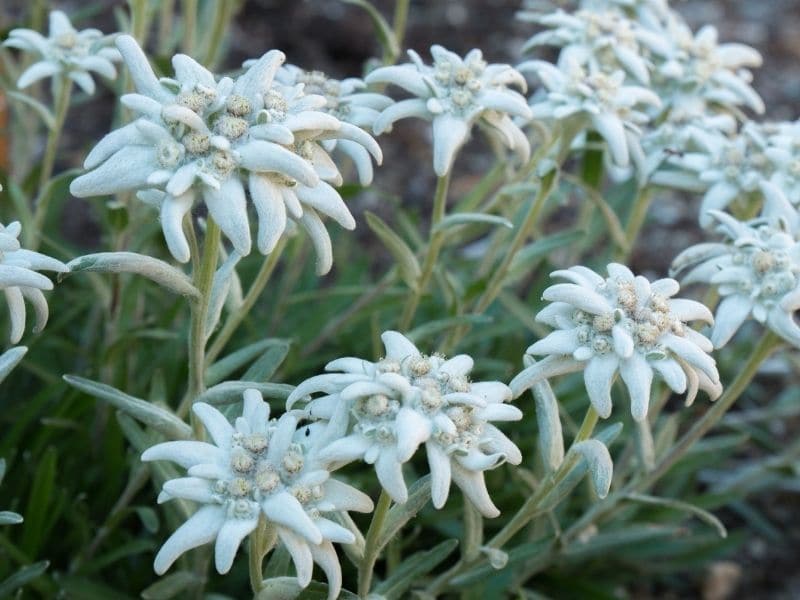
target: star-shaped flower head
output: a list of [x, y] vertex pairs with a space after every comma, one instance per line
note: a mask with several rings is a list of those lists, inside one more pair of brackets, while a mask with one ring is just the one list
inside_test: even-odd
[[[327, 140], [322, 144], [330, 152], [338, 148], [351, 159], [357, 170], [360, 184], [365, 187], [371, 183], [373, 176], [372, 158], [366, 149], [374, 143], [369, 135], [364, 134], [361, 130], [372, 131], [380, 112], [392, 104], [392, 100], [383, 94], [366, 91], [366, 83], [358, 78], [348, 78], [341, 80], [331, 78], [321, 71], [306, 71], [294, 65], [284, 65], [279, 70], [275, 79], [285, 85], [294, 86], [302, 83], [304, 93], [324, 96], [326, 103], [323, 110], [340, 120], [341, 124], [340, 132], [348, 132], [351, 139], [337, 139]], [[377, 153], [376, 161], [380, 164], [380, 150], [375, 146]], [[362, 144], [352, 141], [362, 137]]]
[[10, 337], [11, 344], [19, 342], [24, 332], [26, 320], [26, 312], [25, 299], [33, 305], [36, 317], [35, 333], [41, 331], [48, 321], [49, 309], [43, 291], [54, 289], [52, 281], [36, 271], [42, 270], [62, 273], [69, 270], [64, 263], [40, 253], [21, 248], [18, 239], [21, 229], [20, 223], [15, 221], [6, 226], [0, 224], [0, 288], [4, 292], [9, 310], [11, 326]]
[[752, 75], [748, 68], [761, 66], [762, 57], [755, 49], [740, 43], [718, 44], [718, 33], [715, 27], [708, 25], [694, 33], [678, 14], [672, 13], [666, 24], [663, 34], [671, 43], [670, 53], [662, 59], [657, 67], [656, 86], [666, 95], [678, 97], [684, 95], [701, 96], [708, 102], [728, 111], [745, 105], [758, 114], [764, 113], [764, 103], [751, 85]]
[[[309, 419], [329, 421], [324, 439], [329, 443], [319, 452], [320, 460], [327, 461], [335, 468], [358, 459], [374, 465], [381, 485], [396, 503], [406, 503], [408, 494], [401, 466], [411, 458], [424, 443], [431, 472], [433, 505], [441, 509], [448, 497], [451, 481], [455, 482], [478, 510], [489, 518], [499, 514], [486, 489], [483, 472], [504, 463], [519, 464], [522, 458], [519, 450], [491, 421], [521, 420], [522, 412], [505, 402], [511, 398], [510, 388], [499, 382], [470, 382], [468, 376], [474, 362], [468, 355], [459, 355], [447, 360], [440, 356], [424, 356], [414, 344], [398, 332], [388, 331], [382, 334], [387, 357], [375, 363], [352, 357], [338, 359], [328, 364], [325, 370], [337, 372], [313, 377], [300, 384], [286, 401], [289, 408], [299, 401], [306, 400], [305, 413]], [[312, 399], [310, 395], [320, 393], [326, 394]]]
[[86, 94], [94, 94], [95, 84], [91, 73], [95, 73], [112, 80], [116, 78], [116, 69], [113, 63], [121, 60], [120, 53], [112, 46], [114, 36], [106, 36], [96, 29], [75, 30], [65, 12], [55, 10], [49, 14], [49, 36], [45, 37], [33, 30], [20, 28], [11, 30], [8, 38], [2, 45], [38, 54], [41, 58], [22, 73], [17, 82], [17, 87], [23, 89], [42, 79], [63, 73], [79, 86]]
[[[770, 157], [768, 137], [764, 136], [755, 122], [749, 122], [734, 136], [719, 139], [711, 148], [676, 155], [669, 160], [670, 164], [680, 167], [696, 181], [696, 189], [705, 190], [699, 211], [699, 222], [704, 228], [714, 224], [714, 219], [710, 216], [709, 211], [723, 209], [736, 200], [753, 196], [759, 199], [763, 196], [763, 184], [769, 181], [775, 170], [775, 166]], [[659, 183], [669, 185], [671, 181], [667, 173], [659, 175], [653, 180]]]
[[314, 437], [310, 428], [297, 429], [297, 415], [288, 413], [277, 419], [269, 419], [269, 407], [256, 389], [245, 391], [243, 411], [232, 426], [216, 408], [204, 403], [196, 403], [192, 409], [208, 431], [213, 443], [197, 441], [171, 441], [155, 445], [142, 454], [143, 461], [166, 460], [174, 462], [187, 469], [189, 476], [166, 481], [158, 502], [179, 498], [196, 502], [201, 507], [169, 537], [155, 558], [154, 570], [162, 575], [182, 553], [215, 540], [215, 565], [218, 572], [228, 573], [241, 541], [256, 528], [260, 515], [266, 519], [290, 554], [297, 570], [298, 582], [303, 588], [310, 583], [314, 561], [323, 569], [328, 579], [330, 600], [337, 597], [341, 587], [341, 568], [332, 543], [354, 543], [353, 533], [324, 515], [345, 511], [371, 512], [373, 506], [369, 497], [350, 486], [330, 478], [330, 474], [315, 458]]
[[635, 20], [630, 19], [618, 10], [579, 10], [571, 14], [559, 10], [553, 13], [536, 17], [535, 22], [549, 28], [530, 38], [523, 48], [523, 53], [542, 45], [561, 47], [558, 64], [563, 65], [573, 62], [583, 66], [591, 73], [598, 72], [613, 73], [621, 69], [645, 86], [650, 82], [651, 53], [664, 54], [669, 53], [669, 42], [662, 36], [644, 27]]
[[675, 258], [672, 268], [675, 273], [691, 268], [682, 279], [684, 283], [704, 282], [715, 285], [722, 299], [717, 308], [715, 324], [710, 338], [716, 349], [724, 346], [748, 318], [752, 317], [795, 346], [800, 347], [800, 328], [794, 318], [794, 312], [800, 309], [800, 214], [771, 184], [767, 184], [765, 205], [761, 216], [744, 223], [721, 211], [710, 211], [709, 216], [717, 225], [716, 229], [725, 239], [721, 243], [703, 243], [690, 247]]
[[[157, 79], [140, 47], [131, 36], [120, 36], [116, 42], [130, 71], [138, 93], [122, 96], [122, 103], [142, 116], [135, 121], [105, 136], [87, 157], [84, 166], [91, 171], [73, 181], [70, 190], [78, 197], [139, 190], [139, 198], [160, 207], [162, 227], [169, 250], [180, 263], [190, 259], [189, 245], [183, 231], [183, 222], [197, 196], [201, 196], [209, 212], [241, 256], [250, 254], [251, 242], [245, 188], [249, 193], [258, 217], [257, 248], [264, 254], [270, 253], [285, 230], [288, 217], [300, 223], [309, 232], [318, 254], [318, 273], [328, 272], [332, 262], [331, 241], [318, 213], [326, 214], [348, 229], [355, 228], [355, 221], [333, 185], [341, 184], [341, 174], [321, 144], [323, 140], [351, 137], [349, 128], [341, 131], [341, 121], [319, 109], [326, 105], [323, 97], [304, 94], [300, 87], [292, 88], [273, 83], [274, 75], [285, 58], [280, 51], [269, 51], [235, 80], [225, 77], [218, 80], [213, 74], [185, 54], [173, 57], [175, 79]], [[355, 143], [366, 143], [368, 149], [379, 157], [380, 151], [373, 139], [359, 130]]]
[[431, 121], [433, 137], [433, 164], [435, 173], [441, 177], [451, 169], [457, 151], [467, 140], [474, 125], [479, 125], [508, 148], [517, 153], [523, 162], [528, 160], [530, 149], [528, 139], [511, 117], [517, 117], [526, 121], [531, 118], [531, 112], [523, 96], [508, 86], [516, 85], [525, 92], [526, 84], [521, 74], [509, 65], [486, 63], [480, 50], [473, 49], [463, 58], [439, 45], [430, 47], [434, 65], [426, 65], [414, 50], [407, 51], [412, 63], [377, 68], [364, 78], [368, 84], [383, 83], [396, 85], [413, 94], [414, 98], [399, 101], [385, 109], [374, 123], [374, 133], [380, 134], [390, 129], [394, 122], [404, 118], [415, 117]]
[[520, 70], [534, 72], [544, 86], [544, 93], [535, 95], [531, 100], [534, 118], [553, 121], [574, 120], [583, 120], [606, 141], [611, 159], [617, 167], [627, 167], [632, 161], [639, 166], [644, 159], [639, 140], [641, 133], [640, 126], [649, 123], [651, 117], [646, 112], [647, 107], [659, 107], [661, 103], [657, 95], [649, 88], [625, 84], [626, 77], [624, 72], [619, 70], [611, 74], [601, 72], [589, 73], [576, 61], [569, 58], [561, 68], [545, 61], [535, 60], [527, 61], [518, 66]]
[[528, 348], [527, 354], [547, 356], [519, 374], [510, 385], [516, 397], [538, 381], [556, 375], [582, 370], [587, 391], [592, 405], [601, 417], [608, 418], [612, 408], [610, 390], [618, 372], [630, 393], [632, 417], [637, 421], [645, 420], [648, 411], [653, 375], [658, 373], [675, 393], [687, 395], [687, 405], [693, 401], [699, 388], [704, 390], [714, 399], [722, 392], [715, 361], [709, 354], [713, 349], [710, 341], [687, 325], [689, 321], [699, 320], [713, 323], [711, 311], [699, 302], [672, 297], [680, 290], [674, 279], [662, 279], [651, 282], [620, 264], [612, 263], [607, 268], [609, 277], [605, 278], [585, 267], [577, 266], [553, 272], [550, 276], [567, 280], [544, 290], [543, 299], [552, 302], [537, 314], [536, 320], [553, 327], [554, 331]]

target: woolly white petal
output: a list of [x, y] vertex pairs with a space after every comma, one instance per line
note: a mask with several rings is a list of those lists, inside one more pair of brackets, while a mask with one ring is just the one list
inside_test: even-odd
[[119, 192], [136, 190], [146, 186], [148, 178], [152, 172], [158, 169], [153, 148], [145, 146], [126, 146], [118, 151], [95, 169], [73, 180], [70, 186], [70, 192], [77, 197], [86, 197], [96, 195], [114, 194]]
[[280, 192], [272, 182], [266, 177], [253, 173], [249, 176], [249, 189], [252, 201], [258, 216], [257, 247], [262, 254], [269, 254], [275, 247], [286, 228], [287, 220], [286, 208]]
[[217, 535], [225, 520], [225, 510], [222, 506], [214, 505], [207, 505], [202, 507], [174, 532], [161, 548], [155, 558], [154, 565], [155, 572], [160, 575], [166, 572], [169, 568], [180, 555], [189, 550], [212, 541]]
[[733, 336], [750, 314], [753, 307], [753, 301], [747, 296], [736, 294], [724, 297], [717, 308], [716, 317], [713, 329], [711, 333], [711, 341], [715, 348], [722, 348]]
[[422, 355], [413, 343], [407, 338], [398, 332], [394, 331], [387, 331], [381, 334], [381, 339], [386, 351], [386, 358], [401, 362], [409, 357]]
[[52, 76], [62, 71], [61, 65], [55, 61], [44, 60], [33, 64], [22, 73], [17, 82], [17, 88], [23, 89], [44, 78]]
[[430, 420], [415, 410], [404, 405], [398, 412], [396, 417], [397, 459], [401, 462], [408, 462], [416, 451], [419, 445], [427, 441], [431, 435], [432, 431], [432, 424]]
[[612, 406], [610, 392], [612, 383], [616, 373], [619, 363], [618, 357], [612, 353], [597, 355], [587, 362], [584, 372], [585, 385], [592, 405], [602, 418], [610, 417]]
[[214, 445], [197, 441], [171, 441], [158, 444], [144, 451], [141, 457], [141, 461], [167, 460], [176, 463], [185, 468], [189, 468], [202, 463], [211, 463], [218, 462], [222, 457], [222, 451]]
[[395, 448], [391, 446], [384, 446], [379, 454], [375, 464], [376, 473], [381, 485], [396, 503], [403, 504], [408, 500], [408, 494], [402, 471], [402, 463], [398, 458]]
[[249, 519], [227, 519], [222, 526], [217, 536], [215, 547], [215, 565], [217, 570], [220, 574], [224, 574], [229, 571], [242, 540], [256, 528], [258, 521], [257, 517]]
[[313, 569], [313, 558], [309, 545], [304, 539], [285, 529], [278, 527], [278, 534], [292, 558], [297, 574], [298, 584], [303, 588], [308, 586], [311, 580]]
[[452, 475], [453, 482], [457, 485], [482, 515], [488, 518], [493, 518], [499, 516], [500, 512], [493, 503], [486, 488], [484, 477], [482, 472], [476, 472], [468, 470], [455, 463], [451, 463]]
[[415, 98], [401, 101], [391, 105], [384, 110], [380, 114], [373, 124], [373, 130], [376, 135], [380, 135], [392, 127], [393, 123], [401, 119], [413, 117], [425, 119], [430, 119], [431, 115], [427, 108], [425, 100]]
[[318, 544], [322, 542], [322, 535], [308, 515], [300, 502], [290, 493], [283, 491], [272, 495], [260, 502], [265, 515], [269, 520], [293, 530], [311, 543]]
[[18, 343], [23, 336], [24, 332], [26, 317], [26, 310], [24, 300], [21, 292], [18, 287], [8, 287], [3, 290], [5, 295], [8, 307], [10, 319], [10, 332], [9, 339], [12, 344]]
[[621, 361], [619, 366], [620, 374], [628, 389], [631, 400], [631, 412], [635, 421], [642, 421], [646, 418], [649, 404], [653, 373], [652, 369], [642, 355], [638, 352], [634, 352], [629, 358]]
[[242, 183], [237, 176], [231, 176], [222, 183], [219, 190], [208, 187], [204, 188], [203, 193], [204, 200], [212, 217], [231, 242], [240, 255], [247, 256], [251, 249], [251, 238], [248, 219], [245, 193]]
[[451, 469], [450, 458], [438, 444], [431, 442], [426, 444], [427, 458], [431, 474], [431, 494], [432, 502], [435, 508], [440, 509], [444, 506], [448, 496], [451, 480]]
[[451, 168], [456, 154], [466, 140], [469, 134], [469, 125], [461, 119], [448, 114], [436, 115], [432, 122], [433, 132], [433, 162], [434, 170], [438, 177], [443, 177]]

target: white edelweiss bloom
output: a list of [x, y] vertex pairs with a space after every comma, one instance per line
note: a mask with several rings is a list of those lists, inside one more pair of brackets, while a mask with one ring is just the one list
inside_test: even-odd
[[573, 62], [585, 67], [590, 72], [601, 72], [612, 73], [622, 69], [642, 84], [647, 85], [650, 80], [650, 70], [652, 63], [647, 56], [654, 52], [661, 55], [669, 53], [669, 42], [662, 36], [643, 27], [617, 10], [578, 10], [572, 14], [559, 10], [554, 13], [540, 16], [534, 20], [538, 23], [550, 28], [531, 37], [523, 48], [523, 52], [545, 44], [561, 48], [558, 64], [562, 66]]
[[88, 94], [94, 94], [95, 88], [92, 72], [112, 80], [116, 78], [116, 69], [113, 63], [121, 60], [120, 53], [112, 46], [114, 36], [106, 36], [96, 29], [75, 30], [66, 14], [57, 10], [49, 14], [49, 36], [45, 37], [33, 30], [20, 28], [11, 30], [8, 38], [2, 45], [38, 54], [41, 58], [22, 73], [17, 82], [17, 87], [23, 89], [42, 79], [63, 73]]
[[660, 99], [652, 90], [639, 86], [625, 84], [625, 73], [620, 70], [610, 74], [601, 72], [589, 73], [578, 63], [569, 58], [561, 68], [541, 60], [526, 61], [517, 67], [522, 71], [534, 72], [545, 88], [542, 94], [534, 95], [531, 100], [534, 119], [561, 121], [567, 119], [583, 119], [606, 141], [610, 156], [615, 166], [626, 167], [631, 163], [640, 167], [644, 158], [639, 139], [641, 135], [640, 126], [648, 123], [651, 119], [644, 109], [661, 105]]
[[512, 117], [530, 120], [531, 111], [522, 95], [508, 87], [516, 84], [523, 92], [527, 88], [525, 80], [517, 70], [506, 64], [487, 64], [480, 50], [474, 48], [463, 58], [437, 44], [430, 48], [434, 65], [426, 65], [414, 50], [407, 51], [412, 63], [377, 68], [366, 76], [366, 84], [383, 83], [397, 85], [416, 97], [397, 102], [385, 109], [374, 123], [374, 133], [380, 134], [390, 129], [394, 122], [411, 116], [432, 121], [434, 171], [440, 177], [449, 172], [457, 152], [469, 137], [472, 127], [477, 124], [519, 156], [522, 162], [528, 161], [530, 153], [529, 141]]
[[[683, 169], [694, 176], [697, 185], [695, 189], [705, 190], [699, 211], [699, 220], [702, 227], [709, 227], [714, 221], [709, 215], [709, 210], [722, 210], [738, 198], [754, 194], [760, 197], [763, 193], [763, 184], [769, 180], [774, 170], [774, 166], [768, 154], [768, 142], [754, 122], [748, 122], [742, 129], [740, 133], [735, 136], [717, 140], [716, 146], [705, 151], [683, 153], [670, 158], [670, 163]], [[669, 175], [658, 175], [653, 181], [663, 185], [670, 185]]]
[[197, 502], [201, 507], [169, 537], [156, 556], [154, 566], [156, 573], [163, 574], [182, 553], [215, 540], [215, 565], [218, 572], [228, 573], [241, 541], [256, 528], [260, 514], [272, 525], [291, 556], [297, 571], [299, 585], [306, 587], [310, 582], [315, 561], [323, 569], [328, 579], [330, 600], [338, 596], [342, 581], [341, 568], [332, 542], [353, 543], [355, 538], [352, 532], [328, 518], [324, 514], [346, 511], [369, 512], [374, 508], [369, 497], [348, 485], [330, 478], [329, 472], [315, 459], [314, 436], [307, 435], [309, 428], [297, 430], [297, 415], [288, 413], [277, 419], [269, 419], [269, 407], [256, 389], [245, 390], [242, 416], [231, 425], [222, 413], [206, 403], [196, 403], [192, 409], [208, 431], [214, 444], [198, 441], [171, 441], [155, 445], [142, 454], [143, 461], [168, 460], [186, 468], [188, 476], [167, 481], [159, 497], [159, 503], [178, 498]]
[[709, 25], [701, 28], [695, 35], [679, 15], [672, 13], [665, 26], [664, 37], [672, 42], [670, 52], [657, 67], [656, 83], [659, 88], [669, 89], [676, 95], [700, 95], [709, 102], [727, 109], [744, 105], [760, 115], [765, 109], [763, 101], [751, 85], [752, 75], [746, 68], [761, 66], [762, 57], [755, 49], [740, 43], [719, 44], [717, 29]]
[[374, 157], [377, 163], [381, 164], [380, 149], [376, 146], [372, 147], [371, 138], [360, 130], [372, 131], [376, 120], [382, 111], [394, 102], [383, 94], [366, 91], [366, 83], [358, 78], [349, 78], [338, 80], [329, 77], [321, 71], [306, 71], [294, 65], [283, 65], [276, 75], [276, 80], [285, 85], [292, 86], [302, 84], [304, 93], [324, 96], [326, 103], [323, 110], [337, 118], [341, 123], [338, 139], [326, 140], [323, 145], [329, 152], [338, 149], [349, 157], [355, 166], [362, 186], [370, 185], [373, 177], [372, 159], [367, 148], [378, 149]]
[[9, 310], [11, 326], [10, 337], [11, 343], [18, 343], [24, 332], [26, 320], [26, 312], [25, 299], [33, 305], [36, 318], [35, 332], [41, 331], [47, 323], [49, 310], [43, 291], [54, 289], [52, 281], [36, 271], [42, 270], [63, 273], [68, 271], [67, 266], [60, 261], [40, 253], [21, 248], [18, 239], [21, 229], [20, 223], [15, 221], [6, 226], [0, 224], [0, 288], [4, 292]]
[[326, 104], [323, 97], [303, 94], [302, 89], [273, 84], [274, 75], [285, 58], [281, 51], [268, 51], [235, 80], [225, 77], [218, 81], [212, 73], [186, 55], [173, 56], [175, 79], [157, 79], [140, 47], [131, 36], [120, 36], [116, 42], [130, 71], [138, 93], [124, 95], [121, 102], [142, 116], [137, 120], [106, 135], [88, 155], [83, 166], [91, 171], [74, 180], [70, 189], [74, 195], [81, 197], [137, 190], [141, 199], [159, 207], [164, 236], [172, 256], [182, 263], [190, 259], [189, 245], [183, 230], [183, 222], [199, 193], [210, 214], [242, 257], [250, 253], [252, 243], [247, 212], [246, 189], [258, 215], [257, 248], [265, 255], [274, 249], [290, 218], [308, 230], [318, 254], [318, 273], [326, 273], [332, 265], [331, 240], [318, 213], [326, 214], [348, 229], [355, 228], [355, 221], [333, 185], [341, 184], [339, 171], [321, 144], [326, 140], [340, 137], [360, 143], [379, 158], [381, 154], [376, 142], [361, 130], [354, 136], [334, 117], [320, 110]]
[[591, 403], [601, 417], [609, 417], [612, 408], [610, 390], [618, 371], [630, 395], [632, 416], [638, 422], [647, 416], [654, 372], [677, 394], [687, 393], [687, 405], [693, 401], [698, 389], [704, 389], [713, 400], [722, 392], [715, 361], [709, 354], [714, 349], [708, 339], [688, 326], [686, 322], [698, 320], [713, 324], [712, 312], [699, 302], [672, 297], [679, 292], [679, 284], [673, 279], [662, 279], [651, 282], [641, 276], [636, 276], [624, 265], [612, 263], [606, 267], [609, 275], [606, 279], [586, 267], [578, 266], [556, 271], [550, 275], [569, 281], [550, 286], [543, 292], [543, 299], [552, 302], [537, 314], [536, 320], [553, 327], [554, 331], [528, 348], [527, 354], [547, 356], [520, 373], [510, 384], [516, 397], [538, 381], [556, 375], [583, 370], [586, 387]]
[[682, 279], [684, 283], [702, 282], [716, 285], [722, 299], [717, 308], [714, 327], [710, 338], [716, 348], [721, 348], [730, 340], [742, 324], [751, 316], [794, 346], [800, 347], [800, 328], [794, 318], [794, 312], [800, 309], [800, 214], [770, 183], [765, 187], [766, 199], [761, 217], [743, 223], [720, 211], [710, 211], [709, 216], [719, 226], [715, 229], [725, 237], [724, 243], [703, 243], [690, 247], [675, 258], [672, 268], [675, 273], [691, 268]]
[[[474, 362], [468, 355], [459, 355], [447, 360], [439, 355], [425, 356], [407, 338], [393, 330], [381, 334], [387, 357], [375, 363], [356, 358], [341, 358], [328, 364], [325, 370], [337, 372], [313, 377], [300, 384], [286, 401], [288, 409], [299, 401], [306, 401], [305, 413], [310, 419], [328, 421], [325, 437], [328, 443], [319, 453], [320, 460], [328, 461], [334, 469], [358, 459], [373, 464], [382, 487], [398, 503], [406, 502], [408, 494], [401, 467], [424, 443], [431, 474], [433, 505], [441, 509], [448, 496], [452, 480], [478, 510], [489, 518], [499, 514], [486, 489], [483, 472], [504, 463], [519, 464], [522, 458], [520, 451], [491, 421], [516, 421], [522, 418], [521, 410], [506, 403], [512, 397], [509, 388], [500, 382], [472, 382], [467, 378]], [[312, 399], [310, 394], [326, 394]]]

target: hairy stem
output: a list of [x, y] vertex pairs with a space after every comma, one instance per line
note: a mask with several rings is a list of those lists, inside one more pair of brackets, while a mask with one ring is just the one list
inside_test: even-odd
[[398, 327], [402, 331], [407, 330], [411, 325], [421, 298], [430, 282], [440, 252], [444, 241], [444, 232], [435, 228], [444, 219], [446, 212], [446, 202], [450, 179], [450, 171], [446, 174], [438, 178], [434, 198], [429, 241], [421, 273], [416, 288], [412, 293], [403, 311]]
[[277, 245], [262, 264], [243, 300], [241, 307], [229, 314], [224, 325], [216, 337], [209, 349], [206, 356], [206, 363], [208, 364], [215, 360], [219, 355], [238, 327], [247, 316], [270, 279], [277, 265], [286, 243], [285, 237], [280, 239]]
[[358, 594], [360, 598], [365, 599], [369, 593], [371, 586], [375, 563], [378, 557], [377, 541], [391, 505], [391, 498], [385, 490], [382, 490], [369, 527], [365, 540], [364, 558], [358, 568]]
[[625, 233], [626, 247], [619, 250], [617, 260], [623, 262], [630, 254], [645, 222], [646, 218], [653, 196], [653, 192], [651, 188], [643, 188], [639, 190], [632, 207], [625, 228]]
[[58, 81], [56, 95], [54, 101], [54, 111], [55, 119], [53, 128], [49, 133], [40, 171], [37, 197], [35, 202], [32, 222], [33, 226], [29, 234], [30, 238], [28, 246], [32, 251], [38, 249], [41, 241], [41, 229], [47, 214], [48, 207], [53, 194], [47, 193], [55, 162], [58, 145], [70, 104], [72, 89], [72, 81], [66, 77], [61, 77]]
[[[193, 283], [200, 293], [200, 298], [191, 304], [190, 329], [188, 348], [188, 379], [187, 394], [178, 412], [180, 417], [185, 415], [198, 395], [205, 391], [205, 360], [206, 338], [205, 324], [209, 305], [211, 288], [219, 254], [220, 231], [216, 223], [209, 217], [207, 221], [207, 225], [203, 247], [203, 254], [199, 263], [193, 271]], [[197, 439], [201, 439], [202, 427], [192, 418], [193, 429]]]

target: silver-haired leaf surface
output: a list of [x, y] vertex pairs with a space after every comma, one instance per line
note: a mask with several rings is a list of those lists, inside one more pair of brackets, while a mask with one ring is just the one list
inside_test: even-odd
[[200, 295], [198, 290], [192, 284], [190, 279], [186, 274], [162, 260], [131, 252], [105, 252], [82, 256], [72, 260], [67, 265], [71, 272], [91, 271], [138, 274], [144, 276], [170, 291], [185, 296], [196, 298]]
[[191, 439], [192, 431], [188, 425], [176, 416], [168, 411], [143, 400], [124, 393], [111, 386], [73, 375], [64, 375], [63, 379], [70, 385], [94, 397], [109, 403], [142, 423], [151, 427], [171, 440], [182, 440]]

